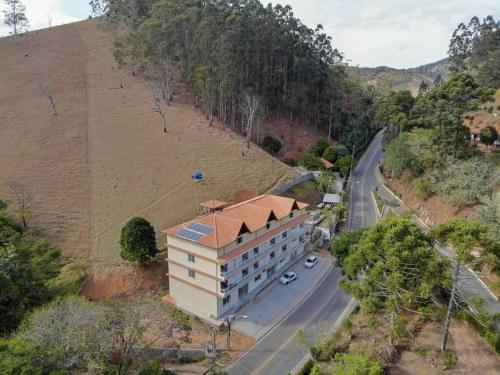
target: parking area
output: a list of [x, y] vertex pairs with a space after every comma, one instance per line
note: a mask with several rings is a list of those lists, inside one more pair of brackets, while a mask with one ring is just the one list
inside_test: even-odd
[[[288, 271], [292, 271], [296, 273], [298, 279], [286, 285], [281, 285], [277, 278], [253, 300], [239, 311], [236, 315], [233, 327], [238, 330], [254, 337], [257, 339], [262, 336], [288, 313], [310, 293], [325, 275], [332, 265], [332, 258], [326, 255], [315, 253], [309, 253], [294, 265], [283, 271], [280, 275]], [[318, 257], [318, 263], [311, 269], [304, 268], [304, 263], [309, 255], [314, 255]]]

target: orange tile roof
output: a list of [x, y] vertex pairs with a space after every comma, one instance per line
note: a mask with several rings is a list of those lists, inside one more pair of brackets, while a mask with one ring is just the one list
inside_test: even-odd
[[255, 239], [250, 241], [235, 249], [216, 259], [218, 263], [224, 263], [229, 260], [249, 250], [258, 245], [264, 241], [276, 235], [282, 231], [288, 229], [301, 222], [306, 220], [310, 217], [309, 214], [304, 214], [291, 220], [284, 225], [276, 228]]
[[321, 158], [320, 159], [320, 160], [325, 168], [328, 169], [336, 167], [334, 166], [336, 165], [332, 163], [325, 159]]
[[287, 216], [295, 209], [303, 209], [309, 206], [305, 203], [299, 202], [292, 198], [270, 195], [262, 195], [243, 202], [227, 207], [221, 211], [215, 212], [208, 215], [199, 217], [190, 221], [164, 230], [163, 233], [177, 237], [178, 232], [189, 227], [192, 224], [201, 224], [209, 227], [213, 229], [211, 232], [193, 241], [211, 248], [217, 249], [225, 246], [235, 241], [240, 234], [246, 232], [254, 232], [265, 227], [269, 220], [276, 219], [281, 219]]

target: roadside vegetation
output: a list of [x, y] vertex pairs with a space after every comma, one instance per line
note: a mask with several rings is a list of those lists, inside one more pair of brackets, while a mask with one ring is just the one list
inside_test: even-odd
[[459, 25], [450, 42], [449, 57], [451, 73], [447, 79], [421, 91], [416, 98], [406, 91], [385, 93], [376, 97], [374, 109], [374, 120], [386, 128], [385, 135], [386, 150], [383, 156], [383, 172], [388, 178], [401, 180], [414, 196], [423, 201], [435, 195], [442, 201], [456, 210], [473, 209], [477, 218], [489, 225], [490, 233], [498, 239], [498, 218], [495, 201], [499, 191], [500, 167], [495, 157], [496, 151], [489, 146], [499, 137], [495, 128], [486, 124], [479, 133], [480, 148], [471, 143], [471, 130], [465, 123], [472, 123], [477, 110], [484, 108], [492, 111], [496, 91], [499, 87], [500, 70], [492, 62], [491, 58], [500, 52], [497, 21], [491, 16], [481, 21], [475, 16], [467, 26], [463, 24]]
[[[344, 275], [340, 286], [360, 302], [360, 307], [337, 329], [330, 326], [318, 340], [310, 342], [303, 338], [301, 342], [308, 346], [314, 359], [305, 373], [316, 374], [337, 374], [335, 364], [344, 355], [351, 356], [352, 362], [343, 362], [355, 373], [366, 373], [372, 367], [377, 374], [399, 365], [401, 361], [422, 361], [421, 365], [411, 365], [415, 374], [430, 364], [441, 370], [453, 368], [457, 365], [456, 347], [447, 340], [450, 327], [459, 332], [465, 325], [483, 337], [485, 343], [481, 344], [481, 356], [489, 357], [487, 346], [500, 353], [500, 337], [495, 327], [499, 320], [484, 309], [480, 301], [466, 301], [456, 292], [457, 276], [461, 278], [462, 272], [457, 272], [464, 264], [476, 268], [481, 262], [488, 261], [496, 268], [500, 263], [498, 244], [489, 236], [485, 225], [473, 220], [454, 220], [439, 226], [427, 236], [406, 217], [393, 215], [367, 229], [341, 234], [331, 247], [337, 265], [342, 267]], [[434, 239], [456, 245], [462, 259], [454, 265], [432, 248]], [[479, 255], [472, 258], [472, 249], [479, 250]], [[364, 370], [356, 370], [358, 365]]]

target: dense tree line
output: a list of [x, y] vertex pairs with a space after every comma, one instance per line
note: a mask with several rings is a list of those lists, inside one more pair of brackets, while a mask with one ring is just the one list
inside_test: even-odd
[[500, 22], [491, 15], [481, 21], [478, 17], [473, 17], [468, 24], [461, 23], [454, 32], [450, 42], [448, 54], [449, 53], [450, 69], [457, 72], [468, 71], [473, 74], [480, 84], [486, 86], [494, 88], [500, 87]]
[[259, 120], [287, 116], [290, 120], [320, 128], [337, 138], [346, 136], [349, 131], [347, 120], [355, 115], [364, 127], [370, 127], [370, 106], [373, 92], [346, 74], [342, 53], [332, 46], [332, 39], [324, 32], [321, 24], [312, 30], [294, 16], [290, 6], [272, 5], [263, 6], [258, 0], [124, 0], [95, 1], [91, 2], [97, 13], [102, 12], [110, 25], [125, 25], [127, 32], [117, 39], [114, 52], [118, 62], [128, 65], [134, 73], [140, 68], [155, 70], [162, 84], [167, 102], [172, 98], [172, 76], [180, 70], [183, 80], [193, 88], [198, 103], [203, 107], [211, 123], [214, 114], [224, 123], [235, 127], [241, 124], [241, 131], [249, 136]]

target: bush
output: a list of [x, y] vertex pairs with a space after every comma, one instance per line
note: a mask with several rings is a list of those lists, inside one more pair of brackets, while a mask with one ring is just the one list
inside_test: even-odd
[[349, 341], [342, 333], [338, 331], [332, 337], [325, 341], [318, 340], [311, 346], [310, 351], [313, 358], [319, 361], [329, 361], [333, 359], [336, 354], [346, 352], [349, 346]]
[[495, 128], [491, 126], [487, 126], [480, 130], [480, 134], [479, 134], [481, 142], [485, 144], [491, 145], [494, 141], [498, 139], [498, 134]]
[[351, 167], [351, 163], [352, 164], [353, 168], [355, 164], [351, 155], [346, 155], [337, 160], [337, 168], [339, 169], [340, 173], [343, 177], [347, 176], [348, 173]]
[[308, 360], [299, 371], [297, 374], [298, 375], [309, 375], [314, 365], [314, 361], [312, 360]]
[[478, 158], [474, 158], [466, 161], [458, 161], [451, 165], [438, 176], [438, 181], [436, 185], [437, 191], [442, 194], [445, 201], [459, 207], [466, 206], [471, 206], [479, 202], [483, 196], [488, 196], [499, 177], [494, 165]]
[[314, 155], [310, 153], [304, 153], [306, 154], [302, 155], [299, 161], [302, 166], [309, 170], [316, 170], [320, 169], [323, 165], [317, 156]]
[[445, 350], [443, 353], [444, 359], [444, 364], [447, 369], [453, 367], [456, 363], [457, 359], [453, 351], [449, 350]]
[[337, 155], [333, 147], [329, 147], [327, 148], [326, 148], [322, 156], [322, 158], [331, 162], [331, 163], [335, 163], [335, 162], [337, 159]]
[[367, 357], [359, 355], [343, 354], [338, 353], [334, 358], [332, 370], [332, 374], [339, 375], [349, 375], [353, 374], [360, 375], [378, 375], [382, 373], [382, 367], [377, 363], [373, 361], [370, 361]]
[[316, 156], [319, 157], [321, 157], [325, 151], [329, 146], [329, 144], [327, 140], [325, 139], [318, 139], [315, 144], [311, 147], [311, 153]]
[[141, 265], [144, 265], [150, 261], [157, 253], [155, 231], [152, 225], [146, 220], [140, 217], [136, 217], [132, 219], [122, 228], [120, 242], [122, 259], [132, 262], [136, 262]]
[[182, 311], [174, 307], [168, 305], [167, 309], [172, 317], [174, 318], [176, 322], [182, 330], [189, 331], [191, 331], [192, 327], [190, 321], [190, 316]]
[[292, 167], [296, 167], [297, 165], [297, 160], [292, 158], [286, 158], [282, 161], [286, 164]]
[[7, 207], [7, 203], [0, 199], [0, 210], [5, 210]]
[[280, 150], [282, 146], [281, 142], [277, 139], [271, 136], [266, 136], [263, 140], [261, 144], [262, 147], [268, 152], [272, 154], [277, 154]]
[[419, 346], [414, 349], [416, 350], [414, 350], [417, 355], [424, 359], [427, 357], [427, 350], [426, 348], [422, 346]]
[[432, 191], [432, 185], [428, 178], [424, 177], [420, 177], [415, 179], [412, 181], [412, 186], [414, 190], [415, 194], [415, 195], [418, 199], [423, 200], [427, 198]]

